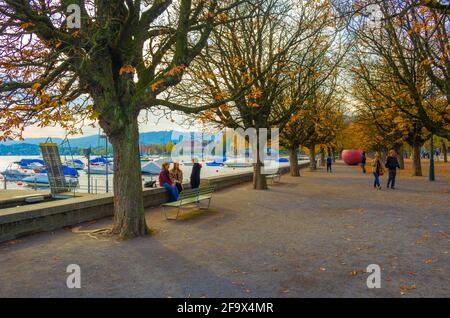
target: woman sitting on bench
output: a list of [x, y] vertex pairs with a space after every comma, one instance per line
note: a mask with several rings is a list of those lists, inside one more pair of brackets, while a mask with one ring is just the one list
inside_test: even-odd
[[161, 171], [159, 175], [159, 182], [160, 186], [165, 188], [166, 189], [168, 193], [170, 198], [170, 202], [173, 202], [178, 200], [179, 194], [177, 187], [173, 185], [172, 181], [171, 181], [169, 169], [170, 165], [169, 163], [164, 163], [163, 162]]

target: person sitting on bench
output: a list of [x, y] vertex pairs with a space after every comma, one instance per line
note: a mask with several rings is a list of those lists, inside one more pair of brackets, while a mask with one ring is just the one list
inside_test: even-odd
[[161, 171], [159, 175], [159, 182], [160, 186], [165, 188], [168, 193], [170, 198], [170, 202], [173, 202], [178, 200], [179, 194], [177, 187], [173, 185], [172, 181], [171, 181], [169, 169], [170, 165], [169, 163], [164, 163], [163, 162]]
[[180, 170], [180, 165], [178, 162], [174, 162], [172, 171], [171, 169], [170, 172], [170, 177], [175, 186], [177, 187], [178, 193], [182, 193], [180, 192], [183, 191], [183, 173], [181, 169]]

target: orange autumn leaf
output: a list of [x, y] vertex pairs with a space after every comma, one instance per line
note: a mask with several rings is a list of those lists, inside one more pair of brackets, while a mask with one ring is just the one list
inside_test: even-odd
[[151, 88], [152, 92], [156, 92], [159, 88], [163, 82], [163, 80], [159, 80], [157, 81], [151, 85]]
[[412, 286], [404, 285], [400, 286], [400, 288], [402, 291], [406, 291], [413, 290], [417, 288], [415, 284], [410, 285]]
[[119, 72], [119, 75], [128, 74], [134, 74], [136, 70], [135, 69], [132, 65], [127, 65], [129, 64], [122, 66]]

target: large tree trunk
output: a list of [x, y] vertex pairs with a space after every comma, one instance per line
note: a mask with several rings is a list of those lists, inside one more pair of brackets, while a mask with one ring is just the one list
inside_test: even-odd
[[259, 190], [265, 190], [268, 188], [267, 185], [267, 180], [264, 174], [262, 174], [263, 165], [258, 159], [258, 162], [254, 164], [253, 184], [254, 189]]
[[114, 149], [114, 224], [113, 233], [118, 235], [122, 238], [127, 239], [146, 235], [149, 231], [145, 219], [142, 192], [141, 168], [139, 152], [139, 135], [137, 118], [131, 118], [128, 122], [123, 124], [124, 128], [122, 134], [118, 135], [110, 136], [111, 141]]
[[336, 151], [335, 147], [332, 147], [331, 149], [333, 161], [333, 163], [336, 163]]
[[401, 146], [396, 149], [396, 150], [398, 154], [398, 158], [400, 169], [402, 169], [402, 171], [405, 167], [404, 162], [404, 150], [403, 146]]
[[298, 148], [294, 148], [296, 149], [291, 149], [289, 153], [290, 157], [290, 170], [291, 176], [295, 177], [299, 177], [300, 175], [300, 169], [298, 163], [298, 157], [297, 152]]
[[413, 172], [413, 176], [422, 176], [421, 158], [420, 153], [421, 146], [419, 143], [415, 143], [413, 146], [413, 164], [412, 162], [413, 168], [412, 166]]
[[447, 163], [448, 161], [447, 146], [445, 140], [442, 140], [441, 145], [441, 149], [442, 147], [441, 151], [443, 154], [444, 158], [444, 162]]
[[268, 188], [267, 184], [267, 180], [265, 176], [262, 172], [263, 166], [264, 164], [261, 159], [260, 154], [259, 131], [257, 137], [258, 136], [257, 141], [258, 139], [257, 152], [256, 159], [257, 159], [253, 166], [254, 170], [253, 177], [253, 185], [254, 189], [259, 190], [264, 190]]
[[320, 166], [323, 167], [325, 166], [325, 150], [323, 146], [322, 145], [320, 151], [321, 155], [320, 162]]
[[316, 156], [315, 149], [315, 145], [314, 145], [310, 147], [309, 146], [310, 160], [310, 170], [312, 171], [317, 170], [316, 158], [314, 157]]

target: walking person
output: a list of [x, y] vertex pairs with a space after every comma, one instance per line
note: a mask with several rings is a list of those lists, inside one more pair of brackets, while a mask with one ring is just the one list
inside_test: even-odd
[[395, 150], [391, 149], [389, 152], [389, 156], [387, 158], [385, 166], [388, 170], [388, 175], [389, 175], [388, 179], [387, 188], [391, 187], [391, 189], [395, 189], [396, 175], [396, 169], [401, 167], [400, 166], [398, 160], [397, 155]]
[[366, 173], [366, 161], [367, 163], [366, 153], [363, 151], [362, 153], [360, 167], [361, 165], [361, 168], [364, 174]]
[[380, 179], [380, 175], [381, 177], [384, 173], [383, 165], [381, 161], [381, 157], [379, 153], [377, 152], [375, 155], [374, 159], [373, 159], [371, 164], [374, 177], [374, 188], [380, 190], [381, 190]]
[[329, 153], [326, 160], [327, 166], [327, 173], [330, 172], [328, 173], [332, 173], [332, 164], [333, 160], [330, 154]]
[[170, 176], [171, 180], [176, 187], [178, 191], [178, 193], [181, 193], [183, 190], [183, 173], [178, 162], [175, 162], [171, 171], [170, 169]]
[[198, 161], [198, 158], [194, 158], [192, 159], [193, 165], [190, 180], [191, 187], [192, 189], [199, 188], [200, 184], [200, 177], [202, 166]]
[[173, 183], [170, 177], [170, 173], [169, 170], [170, 164], [168, 163], [163, 163], [162, 166], [161, 171], [159, 175], [159, 182], [160, 186], [165, 188], [169, 195], [169, 202], [173, 202], [178, 200], [179, 194], [177, 187], [173, 185]]

